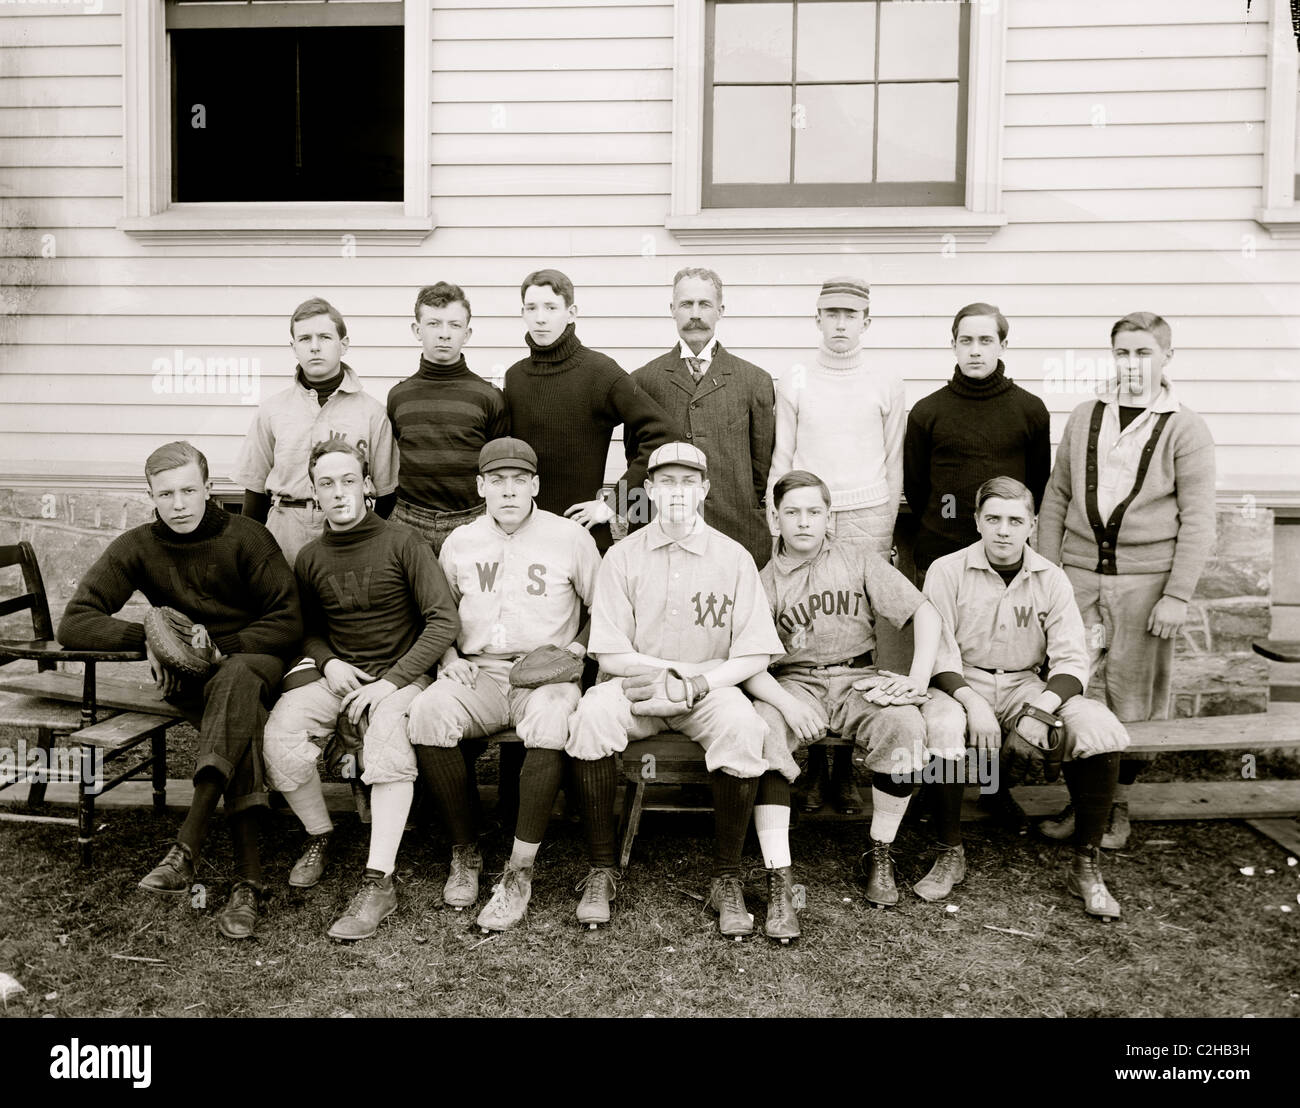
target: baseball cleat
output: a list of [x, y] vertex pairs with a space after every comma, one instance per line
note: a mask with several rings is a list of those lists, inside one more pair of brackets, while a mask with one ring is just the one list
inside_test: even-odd
[[475, 845], [453, 845], [449, 874], [443, 890], [444, 903], [459, 912], [473, 905], [478, 898], [480, 873], [483, 859]]
[[1100, 847], [1075, 848], [1067, 885], [1070, 893], [1084, 900], [1085, 910], [1088, 914], [1106, 920], [1119, 918], [1121, 913], [1120, 906], [1107, 889], [1100, 873]]
[[589, 930], [596, 930], [600, 924], [604, 924], [610, 921], [610, 903], [617, 893], [618, 871], [611, 867], [593, 867], [585, 878], [575, 887], [575, 891], [581, 891], [583, 895], [576, 909], [576, 915], [579, 922], [587, 925]]
[[366, 870], [359, 890], [353, 897], [346, 911], [328, 930], [328, 936], [337, 941], [355, 941], [373, 936], [380, 925], [397, 908], [397, 894], [391, 874], [384, 876], [372, 870]]
[[858, 815], [863, 812], [865, 803], [864, 799], [853, 776], [850, 773], [832, 781], [831, 789], [833, 806], [841, 815]]
[[1121, 801], [1113, 804], [1110, 811], [1107, 827], [1101, 840], [1101, 847], [1108, 850], [1122, 850], [1128, 845], [1131, 829], [1127, 801]]
[[782, 945], [788, 945], [791, 939], [799, 937], [801, 933], [793, 898], [793, 884], [791, 867], [768, 869], [768, 906], [764, 929], [765, 936], [778, 940]]
[[747, 910], [740, 878], [735, 875], [713, 877], [707, 904], [718, 913], [718, 926], [721, 934], [739, 941], [753, 933], [753, 916]]
[[288, 880], [290, 886], [298, 888], [307, 888], [315, 886], [321, 879], [329, 858], [331, 839], [331, 831], [320, 835], [309, 836], [305, 849], [292, 868]]
[[189, 892], [195, 876], [195, 867], [193, 858], [188, 847], [178, 841], [170, 847], [162, 862], [139, 882], [138, 888], [159, 895], [183, 895]]
[[1075, 829], [1075, 815], [1072, 804], [1067, 803], [1066, 807], [1055, 817], [1044, 818], [1037, 825], [1038, 832], [1049, 840], [1058, 841], [1069, 841], [1073, 837]]
[[895, 882], [890, 843], [872, 840], [871, 850], [861, 856], [860, 862], [866, 869], [866, 881], [865, 894], [868, 901], [876, 906], [892, 906], [898, 904], [899, 894]]
[[531, 897], [532, 868], [516, 868], [507, 863], [499, 883], [493, 886], [492, 897], [477, 918], [476, 923], [485, 934], [494, 931], [506, 931], [516, 926], [524, 919]]
[[963, 845], [949, 846], [941, 844], [935, 861], [929, 872], [914, 887], [914, 892], [923, 899], [929, 901], [938, 901], [946, 898], [951, 892], [954, 886], [962, 882], [966, 875], [966, 864]]

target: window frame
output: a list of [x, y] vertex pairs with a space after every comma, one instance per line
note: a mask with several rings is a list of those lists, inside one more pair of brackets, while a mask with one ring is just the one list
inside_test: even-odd
[[1297, 203], [1300, 169], [1297, 163], [1297, 91], [1300, 84], [1300, 55], [1292, 25], [1290, 0], [1272, 0], [1269, 16], [1265, 113], [1263, 205], [1255, 214], [1256, 221], [1268, 229], [1274, 239], [1300, 239], [1300, 207]]
[[1001, 209], [1001, 141], [1007, 18], [1006, 3], [974, 4], [970, 15], [970, 39], [967, 59], [965, 205], [842, 207], [797, 206], [730, 208], [702, 207], [705, 132], [707, 0], [674, 0], [674, 68], [672, 189], [670, 212], [664, 224], [679, 242], [703, 245], [751, 243], [780, 244], [878, 242], [925, 242], [949, 234], [957, 242], [983, 242], [1008, 221]]
[[143, 243], [186, 245], [218, 242], [229, 245], [338, 243], [344, 235], [359, 243], [420, 244], [434, 228], [430, 182], [430, 57], [431, 3], [427, 0], [404, 0], [403, 201], [395, 202], [172, 203], [170, 83], [170, 50], [166, 31], [165, 0], [137, 0], [124, 6], [124, 215], [117, 228]]

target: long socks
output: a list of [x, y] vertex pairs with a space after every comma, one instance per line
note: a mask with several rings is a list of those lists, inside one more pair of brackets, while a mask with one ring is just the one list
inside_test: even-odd
[[308, 835], [317, 836], [330, 832], [334, 827], [328, 812], [318, 771], [313, 767], [311, 778], [304, 784], [293, 790], [282, 793], [291, 809], [302, 823]]
[[616, 863], [613, 811], [617, 782], [616, 755], [594, 760], [573, 759], [572, 763], [590, 856], [590, 864], [594, 867], [614, 867]]
[[226, 784], [224, 776], [211, 766], [199, 773], [195, 780], [193, 799], [185, 819], [177, 835], [177, 841], [189, 848], [192, 857], [197, 861], [208, 831], [211, 818], [220, 800]]
[[1064, 762], [1062, 766], [1075, 814], [1074, 845], [1077, 849], [1099, 847], [1108, 821], [1121, 757], [1118, 753], [1109, 753]]
[[[421, 777], [454, 844], [467, 845], [475, 839], [475, 831], [465, 758], [457, 748], [416, 745], [415, 750]], [[372, 793], [372, 809], [375, 803]]]
[[709, 774], [712, 783], [715, 817], [715, 856], [713, 873], [714, 877], [738, 875], [745, 837], [754, 807], [759, 778], [738, 778], [719, 770]]
[[259, 889], [263, 888], [263, 879], [260, 861], [259, 844], [261, 825], [261, 808], [253, 807], [234, 814], [229, 821], [234, 855], [236, 880], [246, 881]]
[[779, 772], [769, 770], [760, 777], [754, 809], [754, 824], [765, 866], [770, 869], [787, 867], [791, 865], [789, 838], [791, 795], [790, 785]]
[[913, 786], [911, 781], [897, 782], [888, 774], [876, 772], [872, 776], [872, 803], [873, 807], [870, 834], [874, 841], [892, 843], [907, 809]]
[[372, 786], [371, 795], [372, 816], [370, 846], [367, 867], [386, 876], [391, 874], [395, 868], [396, 857], [414, 793], [414, 783], [409, 781], [380, 783]]
[[533, 748], [527, 750], [519, 777], [519, 803], [515, 834], [516, 840], [527, 844], [540, 844], [545, 833], [564, 773], [563, 753], [558, 750]]

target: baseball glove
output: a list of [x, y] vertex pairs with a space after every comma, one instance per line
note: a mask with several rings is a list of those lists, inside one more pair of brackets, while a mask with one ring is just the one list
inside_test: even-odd
[[[1022, 772], [1026, 770], [1029, 763], [1042, 759], [1045, 782], [1052, 783], [1059, 778], [1065, 750], [1063, 721], [1058, 717], [1026, 702], [1012, 720], [1004, 742], [1003, 753], [1004, 759]], [[1040, 746], [1026, 739], [1019, 730], [1020, 720], [1027, 716], [1046, 724], [1045, 746]]]
[[687, 677], [673, 667], [658, 669], [648, 667], [623, 679], [623, 692], [632, 703], [631, 711], [634, 716], [670, 717], [682, 714], [692, 709], [710, 690], [703, 676]]
[[899, 674], [881, 670], [876, 675], [853, 682], [853, 688], [863, 692], [865, 699], [874, 704], [882, 707], [895, 706], [918, 706], [927, 702], [927, 695], [888, 694], [878, 691], [877, 687], [899, 677]]
[[325, 765], [328, 773], [348, 779], [359, 779], [364, 769], [363, 758], [364, 736], [369, 721], [364, 718], [361, 727], [353, 726], [345, 714], [340, 714], [336, 723], [335, 730], [328, 740], [323, 750]]
[[584, 667], [584, 661], [565, 648], [550, 644], [545, 644], [536, 648], [516, 661], [509, 672], [509, 682], [511, 686], [530, 689], [550, 684], [560, 684], [580, 681]]
[[205, 677], [216, 664], [217, 651], [203, 627], [194, 623], [189, 617], [171, 607], [153, 607], [145, 614], [144, 623], [146, 641], [156, 657], [168, 669], [187, 677]]

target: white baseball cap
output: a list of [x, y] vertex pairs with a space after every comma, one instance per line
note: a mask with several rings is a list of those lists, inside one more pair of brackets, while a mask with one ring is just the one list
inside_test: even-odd
[[689, 443], [679, 441], [665, 444], [657, 448], [650, 456], [647, 469], [651, 473], [658, 468], [667, 465], [674, 464], [696, 469], [707, 476], [707, 458], [701, 450]]

